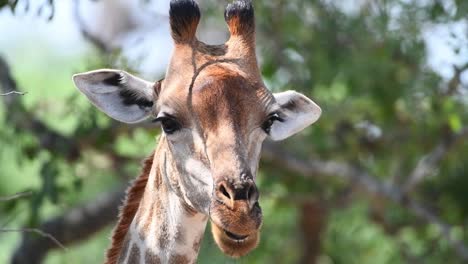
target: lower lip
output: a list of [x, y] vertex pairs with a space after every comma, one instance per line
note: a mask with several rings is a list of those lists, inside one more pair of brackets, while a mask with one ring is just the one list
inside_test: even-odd
[[248, 236], [242, 236], [234, 234], [228, 231], [223, 229], [225, 235], [230, 239], [237, 242], [243, 242], [250, 236], [246, 235]]

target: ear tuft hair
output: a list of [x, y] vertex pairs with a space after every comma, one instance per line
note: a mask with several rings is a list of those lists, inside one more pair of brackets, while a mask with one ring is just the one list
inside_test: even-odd
[[170, 5], [170, 21], [172, 36], [176, 43], [180, 43], [189, 42], [194, 39], [197, 27], [201, 16], [200, 11], [198, 5], [195, 1], [191, 0], [171, 0]]
[[109, 77], [103, 80], [102, 82], [107, 85], [115, 86], [120, 87], [119, 94], [122, 99], [122, 103], [127, 106], [135, 105], [139, 105], [141, 107], [152, 107], [154, 103], [143, 96], [136, 90], [129, 88], [124, 73], [119, 71], [120, 72], [116, 72]]
[[125, 87], [119, 91], [119, 95], [120, 95], [122, 99], [122, 103], [127, 106], [136, 105], [140, 106], [140, 108], [144, 108], [151, 107], [153, 106], [153, 102], [142, 96], [135, 91], [128, 89]]
[[225, 12], [224, 16], [229, 28], [231, 35], [251, 35], [254, 33], [255, 29], [254, 15], [254, 11], [251, 0], [237, 0], [227, 6]]
[[120, 72], [116, 72], [111, 75], [111, 76], [107, 78], [102, 81], [105, 84], [114, 86], [118, 86], [123, 83], [124, 83], [125, 80], [123, 79], [125, 78], [123, 74]]

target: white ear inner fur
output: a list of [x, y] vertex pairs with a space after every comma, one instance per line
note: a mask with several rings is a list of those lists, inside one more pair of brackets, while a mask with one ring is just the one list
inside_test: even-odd
[[[322, 112], [320, 107], [306, 96], [294, 91], [288, 91], [274, 94], [277, 103], [282, 107], [281, 110], [284, 116], [283, 118], [283, 122], [278, 121], [273, 124], [271, 129], [270, 136], [273, 140], [282, 140], [302, 130], [318, 120]], [[283, 107], [292, 102], [297, 108], [291, 109]]]

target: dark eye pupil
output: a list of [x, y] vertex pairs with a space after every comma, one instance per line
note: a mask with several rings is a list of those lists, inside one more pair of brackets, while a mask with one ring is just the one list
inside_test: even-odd
[[180, 126], [178, 122], [172, 119], [166, 118], [168, 119], [165, 119], [161, 120], [161, 124], [163, 129], [166, 134], [171, 134], [180, 129]]

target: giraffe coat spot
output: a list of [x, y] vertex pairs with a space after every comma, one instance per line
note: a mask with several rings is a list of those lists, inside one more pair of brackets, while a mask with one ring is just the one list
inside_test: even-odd
[[171, 255], [168, 262], [171, 264], [183, 264], [190, 263], [190, 261], [188, 257], [184, 255], [176, 254], [175, 255]]
[[158, 256], [154, 254], [151, 250], [147, 249], [147, 251], [145, 253], [145, 263], [157, 264], [161, 264], [161, 261]]
[[131, 252], [130, 250], [130, 255], [129, 255], [127, 263], [140, 263], [140, 251], [137, 245], [135, 243], [132, 247]]

